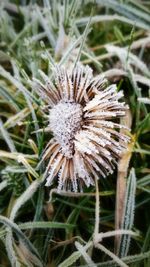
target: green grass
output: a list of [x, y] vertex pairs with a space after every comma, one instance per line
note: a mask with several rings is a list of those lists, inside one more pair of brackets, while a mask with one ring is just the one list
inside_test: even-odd
[[[150, 201], [150, 96], [150, 34], [150, 1], [134, 0], [124, 1], [114, 0], [80, 1], [76, 0], [8, 1], [1, 0], [0, 5], [0, 162], [0, 266], [48, 266], [122, 266], [123, 262], [132, 267], [150, 267], [150, 219], [149, 215]], [[66, 64], [67, 68], [80, 60], [83, 64], [92, 66], [95, 75], [103, 71], [110, 82], [116, 82], [119, 90], [124, 90], [125, 100], [130, 108], [123, 123], [131, 128], [131, 139], [128, 150], [121, 159], [113, 175], [109, 175], [106, 179], [101, 178], [97, 190], [93, 188], [85, 189], [83, 194], [75, 194], [68, 193], [58, 194], [55, 189], [57, 185], [57, 178], [51, 188], [45, 188], [43, 178], [45, 164], [38, 166], [43, 151], [51, 136], [43, 130], [47, 125], [43, 109], [44, 104], [32, 88], [32, 77], [39, 78], [39, 69], [51, 76], [53, 64]], [[93, 237], [98, 224], [100, 232], [107, 233], [116, 229], [132, 230], [136, 235], [122, 235], [121, 239], [111, 236], [102, 240], [99, 249], [93, 246]], [[113, 252], [123, 260], [117, 263], [112, 258], [109, 252]], [[120, 206], [122, 215], [117, 211]], [[98, 204], [100, 197], [100, 211]], [[104, 251], [106, 247], [108, 251]]]

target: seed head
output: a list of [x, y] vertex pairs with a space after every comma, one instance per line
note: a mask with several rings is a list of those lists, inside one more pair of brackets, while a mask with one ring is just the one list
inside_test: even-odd
[[46, 84], [42, 84], [39, 80], [34, 80], [34, 87], [39, 95], [44, 99], [47, 104], [48, 119], [48, 126], [53, 135], [53, 137], [47, 145], [43, 154], [42, 160], [48, 161], [46, 172], [47, 174], [47, 186], [51, 185], [55, 177], [58, 177], [58, 190], [71, 190], [75, 191], [82, 190], [83, 185], [89, 186], [94, 184], [94, 178], [104, 177], [108, 174], [113, 172], [114, 164], [124, 150], [129, 139], [126, 135], [122, 134], [118, 130], [124, 127], [120, 123], [119, 119], [124, 116], [127, 108], [124, 102], [120, 102], [120, 98], [123, 96], [122, 92], [118, 92], [115, 84], [108, 86], [107, 81], [101, 74], [93, 78], [92, 70], [88, 66], [84, 67], [79, 65], [70, 72], [63, 67], [57, 67], [54, 71], [54, 78], [50, 79], [42, 72], [40, 72]]

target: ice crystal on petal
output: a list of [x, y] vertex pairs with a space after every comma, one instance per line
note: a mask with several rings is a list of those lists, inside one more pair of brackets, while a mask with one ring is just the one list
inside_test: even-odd
[[51, 81], [41, 70], [39, 73], [44, 81], [45, 85], [39, 79], [34, 79], [33, 86], [36, 91], [43, 99], [46, 102], [48, 115], [48, 128], [54, 136], [47, 145], [44, 151], [42, 160], [48, 160], [48, 164], [46, 169], [47, 177], [46, 185], [49, 186], [53, 183], [54, 178], [58, 176], [58, 191], [63, 190], [71, 190], [75, 191], [82, 190], [84, 183], [87, 187], [94, 184], [94, 178], [106, 177], [107, 174], [112, 173], [117, 160], [120, 156], [130, 138], [118, 131], [126, 126], [119, 124], [119, 119], [124, 116], [127, 108], [124, 102], [120, 102], [120, 98], [123, 97], [123, 92], [118, 92], [115, 84], [108, 86], [105, 78], [103, 74], [93, 77], [93, 73], [91, 67], [78, 65], [72, 70], [67, 70], [63, 67], [56, 66]]

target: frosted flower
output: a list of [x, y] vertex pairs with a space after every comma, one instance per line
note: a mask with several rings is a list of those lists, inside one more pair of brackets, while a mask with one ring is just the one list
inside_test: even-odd
[[124, 116], [127, 108], [124, 103], [119, 101], [122, 96], [122, 92], [117, 92], [115, 84], [108, 86], [105, 78], [101, 74], [93, 78], [92, 70], [88, 66], [84, 67], [79, 65], [70, 72], [63, 67], [57, 67], [54, 71], [54, 78], [50, 79], [42, 72], [40, 72], [44, 80], [44, 85], [37, 79], [34, 80], [34, 87], [36, 91], [45, 101], [47, 105], [48, 117], [48, 129], [53, 134], [53, 138], [49, 142], [46, 147], [43, 154], [42, 160], [47, 160], [48, 163], [46, 171], [47, 175], [47, 187], [51, 185], [55, 177], [58, 177], [58, 190], [72, 190], [76, 192], [82, 189], [84, 184], [88, 187], [94, 184], [94, 179], [112, 173], [117, 159], [119, 158], [128, 141], [128, 136], [119, 133], [119, 129], [123, 127], [119, 122], [119, 119]]

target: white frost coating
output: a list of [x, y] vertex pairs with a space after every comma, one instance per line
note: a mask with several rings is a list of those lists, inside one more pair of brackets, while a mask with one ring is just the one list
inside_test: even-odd
[[79, 131], [81, 132], [77, 133], [75, 137], [77, 139], [73, 142], [75, 143], [75, 148], [82, 153], [92, 154], [93, 152], [95, 153], [99, 153], [99, 152], [96, 145], [93, 144], [90, 140], [88, 134], [88, 132], [84, 131]]
[[80, 101], [85, 93], [86, 93], [86, 90], [89, 85], [92, 78], [93, 77], [92, 72], [93, 72], [91, 68], [87, 67], [86, 68], [86, 73], [84, 78], [82, 78], [82, 82], [80, 82], [80, 86], [78, 90], [77, 97], [77, 101], [81, 102]]
[[118, 116], [120, 117], [125, 115], [125, 112], [123, 111], [109, 112], [111, 111], [106, 112], [108, 111], [94, 111], [96, 112], [86, 113], [85, 112], [84, 118], [88, 117], [91, 118], [89, 117], [94, 117], [109, 118], [118, 117]]
[[79, 178], [81, 178], [85, 183], [87, 187], [91, 186], [89, 185], [92, 184], [92, 180], [85, 166], [83, 158], [80, 155], [79, 157], [79, 153], [75, 153], [74, 157], [74, 161], [75, 171]]
[[56, 139], [60, 145], [62, 150], [62, 153], [68, 158], [72, 158], [73, 154], [73, 142], [76, 132], [80, 130], [82, 118], [82, 109], [80, 104], [77, 104], [73, 102], [59, 102], [54, 108], [50, 110], [49, 120], [50, 124], [50, 127]]
[[49, 186], [50, 186], [54, 177], [58, 172], [60, 163], [62, 159], [62, 154], [60, 154], [55, 160], [54, 164], [51, 166], [51, 170], [49, 171], [49, 175], [48, 175], [46, 184], [44, 185]]

